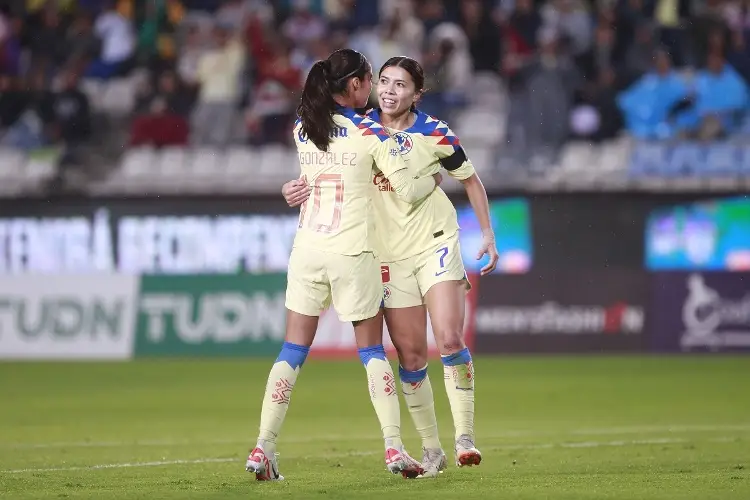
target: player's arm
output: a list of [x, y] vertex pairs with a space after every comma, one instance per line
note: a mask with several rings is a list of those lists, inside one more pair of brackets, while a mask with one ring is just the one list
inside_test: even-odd
[[490, 255], [490, 262], [481, 269], [481, 274], [484, 275], [491, 272], [495, 269], [499, 256], [496, 248], [494, 231], [492, 227], [487, 193], [478, 175], [475, 173], [468, 178], [461, 180], [466, 192], [473, 210], [479, 222], [483, 237], [483, 243], [477, 255], [477, 260], [481, 259], [484, 254]]
[[499, 256], [496, 248], [494, 231], [492, 227], [487, 193], [472, 163], [467, 156], [457, 137], [449, 128], [448, 135], [454, 137], [453, 144], [445, 145], [436, 145], [436, 153], [443, 168], [453, 177], [462, 183], [466, 192], [473, 210], [480, 224], [483, 236], [483, 243], [477, 255], [477, 260], [481, 259], [484, 254], [490, 255], [490, 262], [480, 270], [482, 275], [490, 273], [495, 269]]
[[413, 204], [420, 201], [432, 192], [442, 179], [439, 173], [433, 175], [421, 177], [415, 177], [413, 171], [409, 169], [406, 163], [398, 151], [398, 146], [391, 137], [382, 141], [378, 138], [371, 136], [371, 146], [370, 150], [376, 165], [386, 177], [399, 198], [408, 203]]

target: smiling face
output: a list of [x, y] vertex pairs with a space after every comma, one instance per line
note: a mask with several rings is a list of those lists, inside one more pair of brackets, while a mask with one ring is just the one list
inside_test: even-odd
[[379, 105], [383, 113], [397, 116], [409, 111], [417, 101], [421, 95], [421, 89], [417, 89], [414, 80], [408, 71], [402, 67], [394, 66], [390, 66], [385, 68], [381, 71], [377, 86], [377, 90]]

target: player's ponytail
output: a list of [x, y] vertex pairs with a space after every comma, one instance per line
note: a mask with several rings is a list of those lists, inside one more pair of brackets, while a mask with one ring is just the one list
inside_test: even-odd
[[335, 109], [335, 102], [329, 87], [331, 64], [329, 60], [315, 62], [310, 70], [305, 82], [299, 106], [297, 112], [302, 123], [302, 129], [307, 138], [313, 142], [317, 148], [323, 151], [327, 151], [330, 140], [330, 136], [334, 126], [333, 113]]
[[302, 131], [315, 146], [322, 151], [327, 151], [335, 124], [332, 118], [337, 106], [333, 95], [345, 93], [350, 79], [355, 77], [363, 79], [370, 69], [369, 64], [364, 56], [358, 52], [351, 49], [342, 49], [333, 53], [325, 60], [316, 62], [309, 71], [303, 90], [300, 104], [296, 110], [302, 124]]

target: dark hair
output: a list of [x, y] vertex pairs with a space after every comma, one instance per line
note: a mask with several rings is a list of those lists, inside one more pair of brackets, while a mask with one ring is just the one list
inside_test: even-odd
[[360, 53], [351, 49], [342, 49], [332, 53], [326, 60], [318, 61], [313, 65], [306, 79], [297, 113], [301, 121], [303, 133], [322, 151], [327, 151], [334, 126], [333, 116], [336, 104], [334, 95], [344, 93], [350, 79], [355, 77], [363, 79], [371, 69], [367, 59]]
[[[414, 59], [404, 56], [396, 56], [387, 60], [379, 70], [379, 77], [385, 69], [389, 67], [400, 67], [407, 71], [411, 77], [415, 85], [416, 91], [422, 93], [426, 91], [424, 87], [425, 81], [424, 71], [420, 63]], [[416, 109], [416, 105], [414, 102], [411, 107], [412, 112]]]

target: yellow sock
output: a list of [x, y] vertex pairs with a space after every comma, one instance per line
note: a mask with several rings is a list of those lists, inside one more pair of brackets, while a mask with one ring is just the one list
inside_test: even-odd
[[364, 365], [367, 373], [371, 400], [380, 423], [386, 447], [400, 448], [402, 444], [400, 433], [400, 411], [393, 370], [385, 355], [385, 351], [382, 345], [359, 349], [360, 358]]
[[466, 348], [459, 352], [448, 356], [441, 356], [444, 367], [444, 380], [454, 422], [456, 439], [465, 434], [474, 437], [474, 372], [472, 360], [469, 350]]
[[275, 451], [276, 441], [287, 412], [289, 406], [291, 394], [298, 375], [309, 351], [308, 347], [285, 342], [280, 353], [269, 374], [262, 407], [258, 443], [267, 454]]
[[402, 385], [402, 389], [407, 406], [415, 426], [425, 448], [442, 448], [439, 438], [437, 422], [435, 413], [433, 392], [427, 370], [427, 365], [418, 371], [409, 371], [399, 366], [399, 373]]

